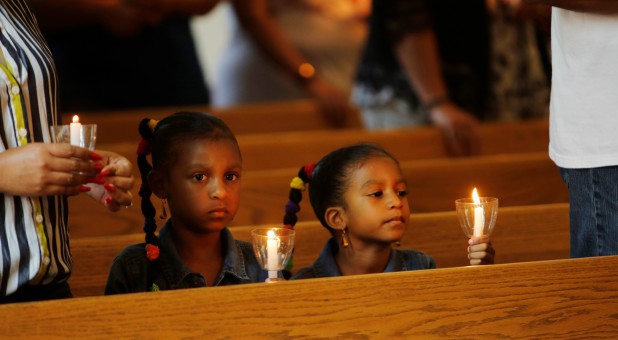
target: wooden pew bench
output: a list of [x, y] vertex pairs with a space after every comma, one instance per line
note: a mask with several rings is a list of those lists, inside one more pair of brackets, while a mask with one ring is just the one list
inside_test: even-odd
[[[495, 155], [467, 158], [423, 160], [400, 162], [404, 175], [408, 182], [410, 207], [413, 213], [455, 210], [454, 199], [471, 196], [472, 187], [477, 187], [481, 195], [499, 197], [500, 206], [510, 206], [568, 202], [568, 191], [561, 178], [555, 165], [548, 157], [546, 152], [504, 155]], [[285, 205], [289, 192], [289, 183], [298, 170], [297, 168], [245, 172], [242, 183], [240, 208], [232, 225], [256, 225], [274, 223], [281, 223]], [[119, 234], [139, 233], [144, 222], [139, 208], [138, 185], [132, 190], [137, 204], [129, 209], [123, 210], [117, 213], [109, 213], [95, 202], [84, 195], [70, 198], [70, 224], [72, 237], [97, 236]], [[315, 217], [305, 194], [301, 204], [301, 210], [298, 215], [300, 221], [314, 221]], [[159, 202], [154, 201], [155, 205], [159, 209]]]
[[[380, 145], [390, 152], [401, 161], [449, 157], [442, 134], [438, 128], [428, 127], [381, 130], [370, 131], [358, 129], [302, 131], [254, 134], [241, 134], [237, 136], [243, 158], [243, 167], [245, 171], [300, 167], [306, 163], [315, 162], [334, 149], [359, 142], [368, 142]], [[480, 126], [481, 139], [479, 147], [481, 155], [491, 155], [547, 151], [549, 140], [548, 120], [532, 120], [512, 123], [485, 123]], [[136, 149], [140, 137], [136, 137], [123, 142], [98, 144], [99, 149], [117, 152], [132, 161], [136, 160]], [[138, 169], [135, 167], [135, 175], [139, 176]]]
[[618, 308], [618, 256], [532, 262], [341, 277], [282, 282], [274, 284], [261, 283], [233, 286], [133, 294], [5, 305], [0, 307], [0, 333], [9, 338], [205, 338], [213, 339], [233, 338], [446, 338], [616, 338], [618, 334], [616, 315]]
[[[500, 208], [492, 239], [495, 248], [497, 252], [496, 263], [506, 263], [569, 258], [569, 235], [568, 204], [551, 204], [545, 205], [510, 207]], [[417, 249], [433, 256], [439, 268], [463, 266], [468, 264], [466, 253], [467, 241], [459, 225], [456, 213], [451, 212], [412, 214], [408, 230], [400, 245], [400, 249]], [[102, 295], [112, 261], [126, 246], [143, 242], [144, 234], [126, 235], [72, 239], [71, 246], [74, 261], [74, 271], [70, 281], [74, 296]], [[316, 259], [325, 243], [330, 236], [329, 232], [316, 221], [298, 223], [296, 230], [296, 246], [293, 271], [312, 264]], [[251, 231], [255, 226], [230, 227], [235, 239], [251, 241]]]
[[[286, 131], [299, 131], [331, 129], [313, 101], [309, 100], [298, 100], [296, 101], [287, 101], [260, 103], [242, 105], [226, 108], [214, 108], [206, 106], [195, 106], [150, 108], [110, 111], [76, 112], [66, 112], [62, 114], [62, 122], [66, 124], [70, 123], [74, 114], [78, 114], [82, 123], [97, 124], [97, 143], [107, 143], [125, 141], [139, 141], [138, 126], [140, 121], [144, 118], [150, 118], [159, 120], [176, 112], [183, 111], [208, 112], [223, 119], [235, 134], [258, 133], [268, 133]], [[358, 112], [352, 112], [345, 127], [350, 128], [361, 128]]]

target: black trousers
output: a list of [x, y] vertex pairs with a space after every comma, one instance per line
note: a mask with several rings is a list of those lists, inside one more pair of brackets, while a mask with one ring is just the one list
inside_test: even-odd
[[69, 298], [73, 297], [68, 283], [66, 281], [58, 284], [33, 286], [27, 285], [20, 288], [14, 293], [8, 296], [0, 297], [0, 304], [23, 302], [36, 301], [60, 299]]

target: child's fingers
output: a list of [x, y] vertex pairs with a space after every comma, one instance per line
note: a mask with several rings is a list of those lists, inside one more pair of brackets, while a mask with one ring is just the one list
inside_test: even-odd
[[494, 262], [495, 251], [490, 242], [488, 243], [484, 243], [472, 245], [468, 247], [468, 257], [471, 265], [488, 264], [493, 264]]
[[469, 245], [473, 245], [483, 243], [488, 243], [489, 241], [488, 237], [483, 236], [479, 237], [473, 236], [468, 240]]

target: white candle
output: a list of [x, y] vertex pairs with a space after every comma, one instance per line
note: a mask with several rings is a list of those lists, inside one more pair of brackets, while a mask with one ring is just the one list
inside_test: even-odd
[[475, 204], [474, 213], [473, 236], [478, 237], [483, 236], [484, 220], [484, 210], [480, 203], [480, 200], [476, 188], [474, 188], [472, 195]]
[[72, 119], [72, 123], [70, 123], [70, 143], [71, 145], [82, 146], [81, 139], [81, 124], [79, 121], [79, 117], [75, 114]]
[[267, 233], [268, 237], [267, 244], [267, 269], [270, 271], [274, 271], [278, 270], [278, 251], [279, 241], [275, 234], [273, 230], [269, 230]]

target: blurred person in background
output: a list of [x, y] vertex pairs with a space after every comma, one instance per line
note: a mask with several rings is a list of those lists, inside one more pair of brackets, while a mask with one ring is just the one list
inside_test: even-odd
[[478, 153], [478, 125], [480, 121], [494, 120], [509, 121], [527, 118], [546, 117], [549, 94], [549, 65], [541, 21], [548, 16], [547, 8], [538, 7], [533, 10], [517, 1], [483, 0], [456, 1], [434, 0], [374, 0], [370, 22], [370, 32], [357, 77], [353, 98], [361, 110], [364, 124], [369, 129], [394, 128], [408, 126], [435, 125], [443, 130], [448, 151], [455, 156], [473, 155]]
[[229, 45], [222, 55], [215, 88], [213, 88], [213, 106], [228, 106], [246, 103], [310, 98], [315, 100], [329, 122], [334, 126], [343, 126], [347, 117], [353, 110], [349, 98], [360, 53], [366, 37], [367, 25], [366, 20], [370, 11], [370, 0], [232, 0], [233, 10], [232, 38]]

